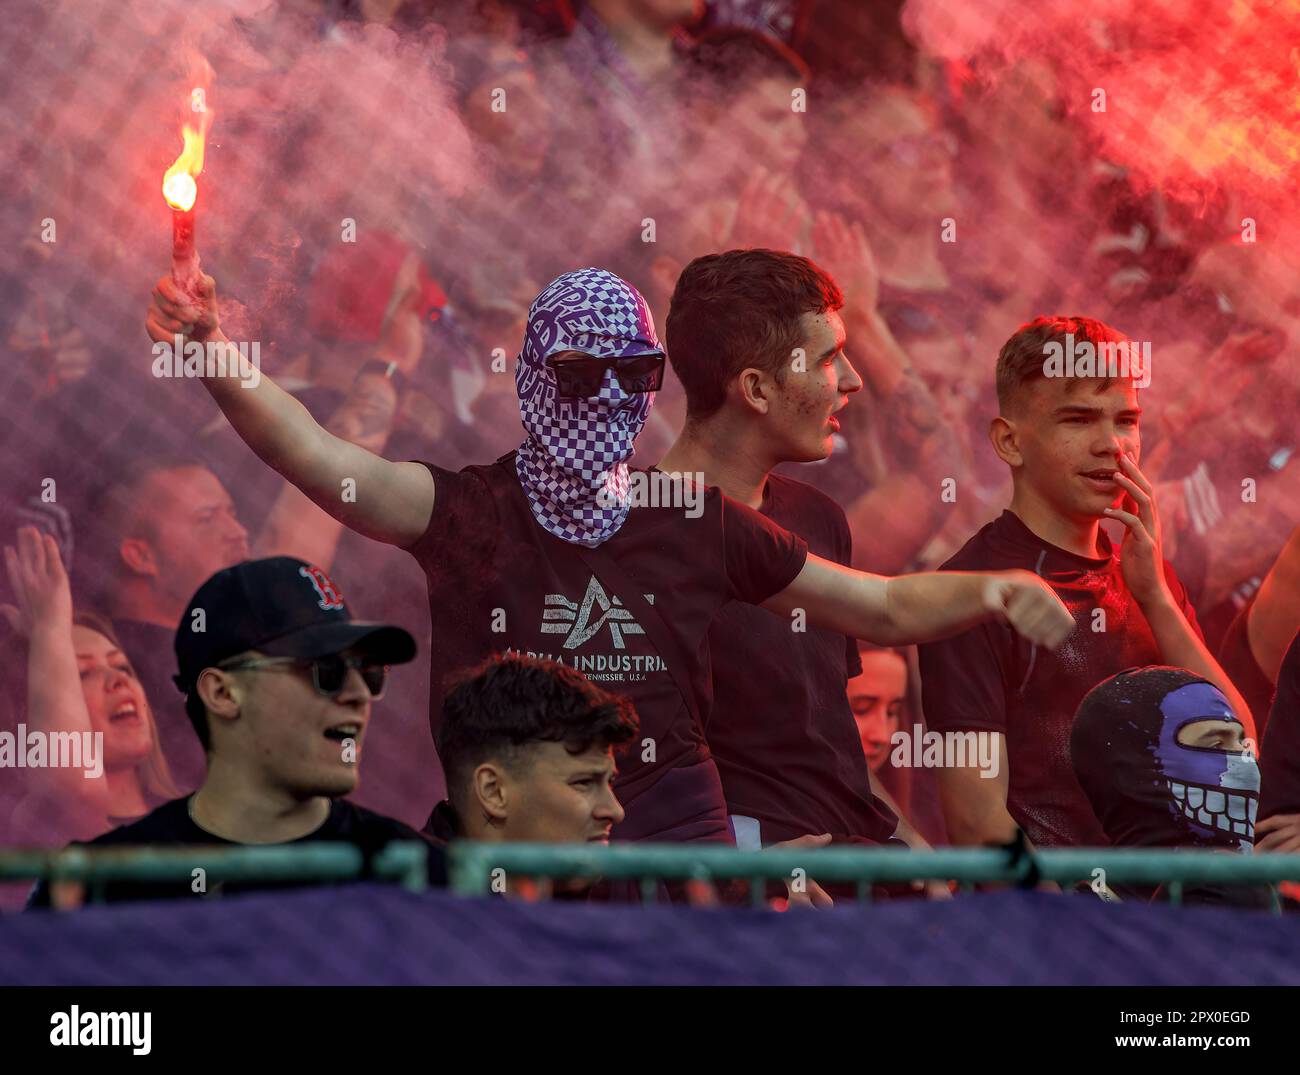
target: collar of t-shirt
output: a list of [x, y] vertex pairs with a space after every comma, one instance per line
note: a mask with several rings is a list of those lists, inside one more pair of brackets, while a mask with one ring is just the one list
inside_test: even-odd
[[[217, 843], [234, 844], [238, 846], [265, 846], [263, 845], [245, 845], [208, 831], [197, 823], [190, 812], [191, 796], [175, 801], [179, 808], [177, 820], [187, 829], [191, 829], [198, 837], [185, 841], [193, 843]], [[328, 813], [321, 825], [311, 831], [284, 843], [293, 843], [324, 839], [329, 839], [340, 827], [342, 823], [341, 812], [346, 809], [341, 799], [331, 799]]]
[[[771, 517], [775, 493], [773, 475], [769, 474], [764, 480], [760, 504], [754, 509], [765, 516]], [[656, 465], [645, 468], [647, 473], [665, 473]], [[711, 486], [707, 481], [703, 484], [706, 490]]]
[[441, 843], [447, 843], [461, 836], [459, 819], [454, 808], [448, 800], [443, 800], [435, 806], [424, 829], [424, 834]]
[[1098, 531], [1098, 545], [1103, 555], [1097, 558], [1081, 556], [1047, 542], [1028, 528], [1020, 518], [1009, 509], [1005, 509], [1000, 517], [995, 521], [993, 531], [996, 540], [1008, 550], [1017, 554], [1017, 558], [1034, 563], [1037, 574], [1076, 575], [1103, 570], [1111, 564], [1114, 554], [1110, 540], [1104, 531]]

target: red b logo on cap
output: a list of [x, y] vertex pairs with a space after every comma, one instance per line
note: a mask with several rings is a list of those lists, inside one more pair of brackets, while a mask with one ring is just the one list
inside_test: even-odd
[[344, 600], [331, 580], [320, 568], [313, 566], [304, 566], [299, 569], [299, 574], [310, 581], [319, 597], [319, 607], [324, 610], [340, 610], [345, 608]]

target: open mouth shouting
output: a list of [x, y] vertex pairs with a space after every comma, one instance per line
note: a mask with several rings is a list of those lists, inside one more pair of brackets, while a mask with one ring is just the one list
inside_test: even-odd
[[341, 723], [326, 729], [324, 733], [325, 737], [339, 743], [343, 743], [347, 739], [357, 740], [363, 727], [359, 721], [350, 721]]
[[143, 719], [142, 714], [134, 701], [126, 700], [115, 706], [109, 713], [109, 723], [115, 725], [129, 726], [140, 723]]
[[841, 428], [840, 421], [834, 414], [848, 404], [848, 398], [844, 396], [828, 417], [828, 424], [832, 432], [839, 432]]

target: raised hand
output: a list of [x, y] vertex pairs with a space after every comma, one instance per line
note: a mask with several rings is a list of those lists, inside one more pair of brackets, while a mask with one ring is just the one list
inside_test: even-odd
[[847, 306], [857, 305], [868, 312], [876, 310], [879, 292], [879, 275], [874, 256], [861, 224], [857, 222], [849, 223], [841, 214], [825, 211], [818, 211], [814, 214], [812, 235], [813, 256], [822, 268], [828, 271], [840, 286], [845, 295]]
[[759, 169], [746, 183], [741, 192], [735, 216], [727, 243], [729, 247], [758, 247], [786, 251], [792, 250], [797, 246], [809, 214], [808, 208], [792, 182], [783, 176]]
[[211, 276], [202, 276], [199, 285], [198, 303], [182, 292], [169, 275], [160, 279], [155, 286], [146, 318], [146, 329], [151, 339], [157, 342], [171, 343], [177, 333], [190, 340], [203, 341], [220, 330], [215, 281]]
[[0, 610], [14, 630], [30, 638], [42, 630], [64, 631], [70, 635], [72, 626], [72, 601], [69, 581], [62, 563], [58, 544], [52, 536], [33, 527], [22, 527], [17, 532], [17, 547], [5, 546], [4, 553], [6, 571], [19, 605], [0, 605]]

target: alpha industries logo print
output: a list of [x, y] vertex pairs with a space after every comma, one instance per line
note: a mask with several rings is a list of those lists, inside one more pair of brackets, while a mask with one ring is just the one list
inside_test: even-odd
[[596, 576], [592, 575], [580, 606], [559, 593], [546, 595], [541, 633], [566, 634], [563, 649], [576, 649], [588, 642], [608, 626], [616, 649], [625, 649], [624, 635], [644, 635], [644, 630], [617, 596], [609, 598]]

